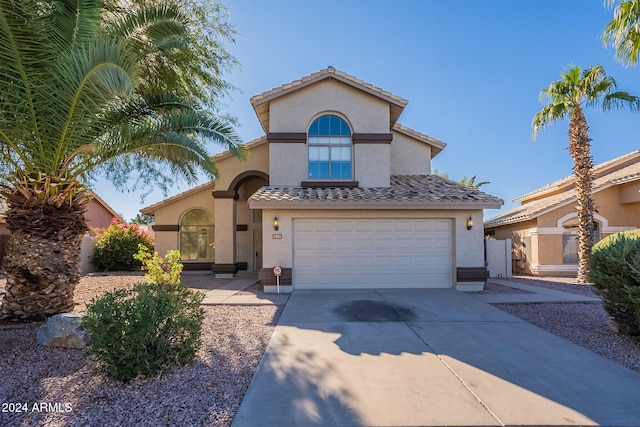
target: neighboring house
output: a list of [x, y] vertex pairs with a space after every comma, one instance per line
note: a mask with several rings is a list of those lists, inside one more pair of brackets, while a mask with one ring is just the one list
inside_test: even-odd
[[[282, 285], [299, 289], [310, 288], [453, 287], [467, 279], [476, 289], [483, 281], [484, 261], [482, 219], [484, 208], [500, 208], [502, 199], [431, 174], [430, 160], [443, 150], [447, 144], [396, 123], [408, 101], [330, 67], [250, 99], [266, 135], [247, 144], [249, 159], [242, 162], [225, 152], [214, 157], [220, 171], [217, 179], [141, 210], [142, 214], [155, 216], [155, 246], [160, 253], [170, 249], [180, 249], [185, 268], [212, 268], [217, 277], [230, 276], [241, 270], [257, 271], [264, 285], [275, 285], [272, 269], [276, 264], [283, 267]], [[468, 227], [469, 220], [477, 225]]]
[[[572, 175], [517, 198], [513, 202], [521, 202], [521, 206], [490, 219], [485, 224], [485, 233], [498, 239], [513, 238], [514, 250], [514, 273], [523, 273], [537, 275], [573, 275], [577, 273], [578, 224], [574, 176]], [[593, 168], [593, 196], [595, 208], [595, 241], [617, 232], [640, 227], [640, 150], [598, 165]]]
[[[86, 205], [86, 210], [84, 214], [87, 226], [91, 228], [105, 228], [109, 226], [114, 217], [124, 221], [109, 205], [96, 194], [92, 193], [90, 202]], [[5, 215], [8, 207], [4, 198], [0, 197], [0, 265], [4, 257], [10, 233], [7, 227]]]

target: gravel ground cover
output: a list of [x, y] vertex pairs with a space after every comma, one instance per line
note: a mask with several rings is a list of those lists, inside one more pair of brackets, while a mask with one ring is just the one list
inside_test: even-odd
[[[10, 412], [0, 412], [0, 426], [55, 426], [116, 425], [156, 426], [160, 425], [221, 426], [230, 425], [282, 312], [282, 306], [206, 306], [206, 317], [203, 329], [203, 345], [192, 367], [176, 368], [159, 378], [137, 380], [129, 384], [118, 383], [96, 375], [94, 364], [84, 351], [38, 346], [35, 341], [35, 333], [41, 323], [12, 324], [0, 322], [0, 401]], [[599, 304], [542, 303], [538, 304], [495, 304], [499, 308], [640, 373], [640, 340], [614, 333], [608, 326], [608, 316]], [[109, 273], [84, 276], [76, 291], [76, 311], [82, 311], [86, 303], [95, 296], [116, 288], [128, 288], [143, 280], [140, 273]], [[593, 296], [592, 285], [577, 284], [572, 279], [516, 277], [511, 281]], [[214, 279], [211, 274], [183, 274], [182, 282], [185, 286], [204, 292], [230, 283], [230, 279]], [[514, 293], [513, 288], [492, 284], [485, 292]], [[253, 286], [242, 292], [261, 293], [260, 286]], [[0, 275], [0, 290], [5, 283]]]
[[[36, 330], [43, 323], [0, 324], [0, 405], [0, 426], [149, 426], [167, 425], [186, 426], [221, 426], [230, 425], [272, 334], [283, 307], [274, 306], [207, 306], [203, 330], [203, 344], [193, 365], [187, 368], [178, 367], [159, 378], [143, 379], [124, 384], [106, 379], [96, 374], [94, 364], [84, 351], [40, 346], [35, 341]], [[115, 288], [128, 288], [143, 279], [139, 273], [84, 276], [77, 290], [76, 308], [79, 309], [94, 296]], [[221, 286], [230, 280], [221, 281], [210, 276], [185, 274], [182, 281], [184, 285], [202, 290]]]

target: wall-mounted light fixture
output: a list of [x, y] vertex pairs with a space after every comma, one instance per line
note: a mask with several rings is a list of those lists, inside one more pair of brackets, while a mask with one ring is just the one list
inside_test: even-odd
[[473, 227], [473, 221], [472, 217], [469, 217], [466, 222], [466, 224], [467, 230], [471, 230]]
[[279, 222], [278, 217], [274, 217], [273, 222], [273, 229], [276, 231], [280, 230], [279, 229]]

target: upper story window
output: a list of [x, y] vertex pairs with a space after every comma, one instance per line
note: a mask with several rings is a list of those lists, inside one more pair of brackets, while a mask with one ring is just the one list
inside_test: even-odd
[[308, 179], [352, 180], [352, 150], [351, 131], [346, 121], [336, 115], [327, 115], [317, 118], [311, 125], [308, 132]]

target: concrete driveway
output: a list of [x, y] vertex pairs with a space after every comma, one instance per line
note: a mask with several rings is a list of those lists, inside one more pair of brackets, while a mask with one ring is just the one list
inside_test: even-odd
[[234, 421], [234, 426], [435, 425], [597, 425], [640, 426], [640, 374], [625, 368], [465, 294], [452, 290], [322, 290], [318, 291], [296, 291], [292, 294]]

